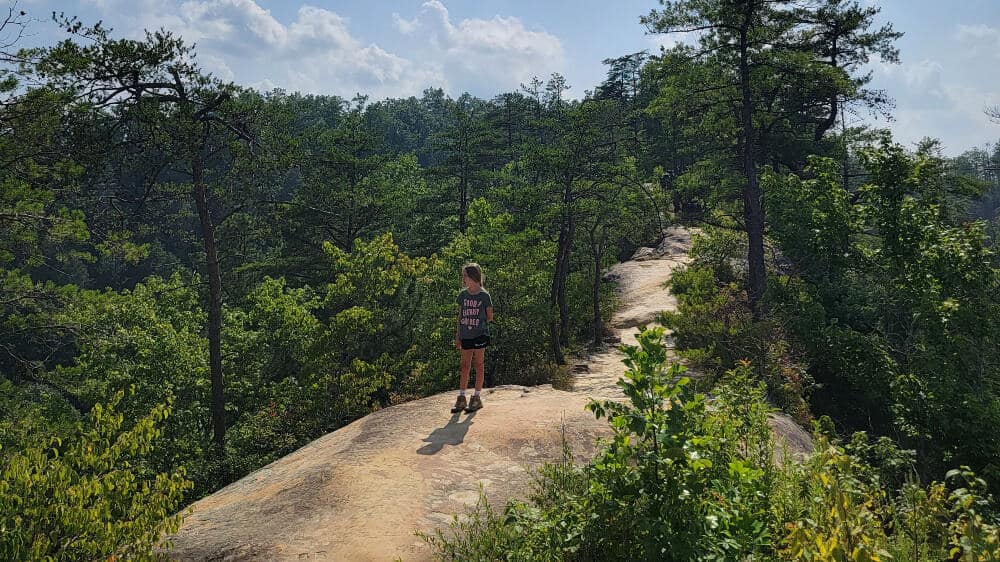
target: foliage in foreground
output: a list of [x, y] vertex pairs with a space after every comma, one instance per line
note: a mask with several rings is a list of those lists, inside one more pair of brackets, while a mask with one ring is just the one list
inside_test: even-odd
[[156, 407], [129, 429], [123, 429], [124, 416], [118, 409], [125, 393], [119, 391], [107, 405], [95, 405], [86, 424], [78, 423], [75, 435], [65, 440], [53, 438], [9, 455], [0, 471], [0, 557], [4, 560], [90, 560], [114, 558], [149, 559], [165, 534], [176, 532], [184, 514], [176, 513], [185, 491], [192, 486], [183, 468], [156, 474], [144, 469], [143, 460], [150, 455], [171, 410], [169, 402]]
[[638, 346], [623, 346], [629, 369], [620, 381], [629, 403], [593, 402], [588, 406], [600, 417], [607, 417], [615, 435], [596, 459], [580, 467], [568, 453], [563, 463], [546, 465], [538, 472], [530, 500], [510, 503], [499, 514], [484, 500], [465, 518], [454, 517], [450, 533], [421, 534], [441, 560], [834, 560], [838, 561], [923, 560], [1000, 560], [1000, 529], [988, 516], [985, 483], [965, 468], [948, 473], [949, 483], [918, 484], [912, 476], [898, 491], [885, 489], [892, 463], [870, 464], [866, 458], [907, 458], [906, 454], [881, 441], [872, 446], [862, 433], [843, 446], [818, 433], [814, 452], [805, 458], [775, 463], [763, 383], [754, 382], [749, 364], [743, 363], [727, 374], [710, 409], [704, 395], [693, 393], [680, 365], [667, 366], [662, 327], [641, 332]]

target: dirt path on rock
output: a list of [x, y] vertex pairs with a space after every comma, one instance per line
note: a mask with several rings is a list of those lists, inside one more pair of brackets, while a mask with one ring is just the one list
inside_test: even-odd
[[[430, 552], [413, 531], [447, 527], [453, 513], [460, 513], [476, 503], [480, 484], [494, 507], [502, 507], [508, 499], [525, 496], [530, 488], [531, 470], [545, 462], [560, 460], [564, 435], [578, 460], [584, 462], [594, 454], [596, 438], [610, 434], [606, 421], [597, 421], [584, 407], [590, 398], [623, 398], [615, 383], [623, 372], [622, 353], [613, 346], [583, 359], [588, 371], [577, 374], [572, 392], [553, 390], [550, 384], [535, 387], [503, 386], [486, 390], [485, 408], [473, 414], [449, 414], [455, 392], [448, 392], [383, 409], [327, 435], [199, 501], [175, 538], [171, 557], [180, 560], [324, 560], [350, 561], [429, 560]], [[635, 326], [653, 323], [657, 312], [676, 306], [663, 284], [675, 268], [686, 261], [691, 237], [685, 229], [672, 228], [658, 248], [642, 252], [642, 259], [616, 265], [608, 274], [618, 279], [621, 304], [610, 325], [624, 343], [634, 343]], [[789, 445], [795, 450], [805, 433], [785, 419]]]
[[[666, 230], [663, 242], [655, 249], [637, 252], [637, 259], [617, 264], [604, 275], [618, 281], [617, 294], [620, 304], [609, 325], [614, 334], [613, 340], [617, 340], [624, 344], [637, 345], [636, 334], [638, 326], [655, 324], [657, 313], [676, 309], [676, 300], [664, 286], [676, 268], [687, 263], [691, 240], [691, 231], [677, 227], [672, 227]], [[573, 384], [573, 392], [585, 394], [596, 398], [619, 399], [624, 397], [616, 383], [624, 371], [622, 361], [623, 355], [615, 344], [583, 357], [575, 358], [577, 366]]]

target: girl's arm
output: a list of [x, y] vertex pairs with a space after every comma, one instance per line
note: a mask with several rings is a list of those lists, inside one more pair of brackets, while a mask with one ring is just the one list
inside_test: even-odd
[[461, 349], [461, 336], [460, 338], [461, 330], [461, 307], [460, 305], [456, 321], [456, 327], [455, 338], [454, 342], [457, 349]]
[[488, 322], [492, 322], [493, 321], [494, 311], [492, 306], [488, 306], [486, 309], [486, 317]]

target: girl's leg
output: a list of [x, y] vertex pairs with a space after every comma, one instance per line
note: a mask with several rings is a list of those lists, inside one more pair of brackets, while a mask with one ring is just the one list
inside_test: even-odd
[[485, 348], [473, 350], [474, 354], [475, 367], [476, 371], [476, 379], [475, 388], [477, 392], [482, 390], [484, 383], [484, 376]]
[[473, 352], [476, 350], [471, 350], [461, 349], [461, 361], [460, 363], [461, 367], [460, 390], [464, 391], [467, 389], [473, 357]]

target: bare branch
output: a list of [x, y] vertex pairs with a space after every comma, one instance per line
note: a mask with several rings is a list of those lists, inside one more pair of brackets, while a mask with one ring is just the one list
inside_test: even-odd
[[18, 61], [16, 51], [12, 49], [24, 36], [28, 24], [27, 13], [17, 7], [18, 3], [15, 1], [10, 4], [7, 14], [0, 23], [0, 62], [10, 63], [14, 63]]
[[985, 108], [985, 112], [990, 118], [994, 123], [1000, 124], [1000, 105], [988, 106], [990, 107]]

